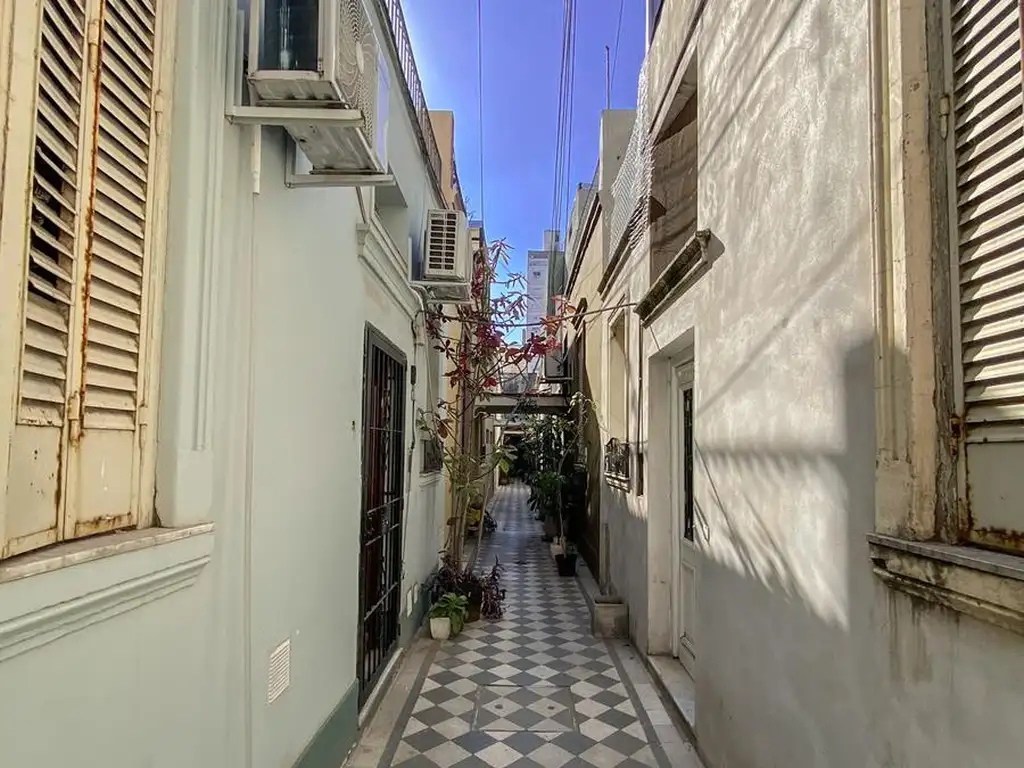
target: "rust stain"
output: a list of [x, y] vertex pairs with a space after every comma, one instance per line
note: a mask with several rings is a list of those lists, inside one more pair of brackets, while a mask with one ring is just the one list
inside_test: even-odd
[[1020, 551], [1024, 550], [1024, 532], [1012, 529], [1007, 529], [995, 527], [974, 528], [973, 535], [979, 544], [995, 548], [1006, 550]]
[[74, 536], [78, 538], [105, 533], [121, 529], [134, 528], [130, 513], [117, 516], [102, 516], [87, 520], [75, 522]]
[[73, 446], [79, 445], [82, 433], [86, 391], [86, 380], [85, 375], [89, 325], [88, 314], [90, 299], [91, 271], [95, 232], [96, 177], [98, 166], [98, 149], [101, 103], [100, 97], [102, 52], [103, 19], [106, 12], [106, 0], [100, 0], [100, 17], [90, 22], [89, 41], [89, 64], [94, 93], [92, 132], [88, 146], [90, 154], [89, 161], [90, 172], [88, 198], [86, 209], [85, 246], [83, 250], [83, 264], [84, 276], [81, 289], [83, 321], [80, 343], [81, 377], [79, 388], [77, 427], [71, 431], [70, 441]]

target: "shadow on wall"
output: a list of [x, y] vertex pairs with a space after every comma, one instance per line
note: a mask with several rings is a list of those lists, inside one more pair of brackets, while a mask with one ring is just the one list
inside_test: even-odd
[[[873, 652], [872, 579], [866, 537], [874, 521], [874, 345], [871, 339], [845, 353], [843, 370], [845, 444], [841, 450], [817, 449], [796, 443], [720, 447], [699, 444], [695, 450], [703, 493], [698, 493], [698, 525], [707, 550], [716, 554], [701, 561], [697, 661], [698, 736], [711, 764], [737, 766], [783, 765], [858, 768], [876, 763], [871, 754], [870, 723], [877, 660]], [[820, 510], [765, 509], [799, 490], [810, 490], [829, 488]], [[836, 594], [836, 586], [845, 571], [845, 594]], [[775, 520], [775, 531], [764, 521]]]

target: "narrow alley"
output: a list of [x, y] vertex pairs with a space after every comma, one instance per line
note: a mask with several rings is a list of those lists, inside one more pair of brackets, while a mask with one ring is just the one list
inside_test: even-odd
[[496, 556], [506, 568], [503, 583], [507, 589], [505, 616], [499, 621], [482, 620], [466, 627], [455, 639], [439, 643], [424, 635], [414, 643], [395, 681], [348, 763], [349, 768], [400, 766], [411, 768], [488, 768], [592, 766], [602, 768], [634, 766], [698, 768], [701, 764], [691, 745], [672, 722], [648, 674], [627, 643], [595, 639], [590, 633], [590, 612], [582, 583], [590, 575], [582, 570], [580, 579], [559, 577], [538, 524], [527, 506], [528, 488], [522, 485], [500, 488], [492, 506], [498, 529], [485, 540], [476, 567], [489, 567]]

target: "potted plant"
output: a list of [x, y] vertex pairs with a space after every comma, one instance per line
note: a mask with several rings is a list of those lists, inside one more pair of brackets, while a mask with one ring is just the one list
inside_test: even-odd
[[467, 612], [467, 600], [465, 596], [452, 593], [447, 593], [430, 608], [430, 628], [432, 638], [436, 640], [445, 640], [459, 633], [463, 626]]
[[578, 554], [574, 545], [570, 542], [564, 546], [564, 550], [556, 555], [556, 562], [559, 576], [567, 577], [576, 575], [577, 558]]
[[465, 596], [467, 600], [467, 610], [466, 623], [472, 623], [480, 619], [484, 597], [484, 584], [481, 578], [467, 569], [465, 576], [464, 583]]
[[499, 584], [504, 569], [496, 557], [495, 562], [491, 569], [482, 579], [482, 602], [481, 611], [483, 616], [489, 619], [500, 619], [503, 614], [503, 604], [506, 594], [505, 590]]

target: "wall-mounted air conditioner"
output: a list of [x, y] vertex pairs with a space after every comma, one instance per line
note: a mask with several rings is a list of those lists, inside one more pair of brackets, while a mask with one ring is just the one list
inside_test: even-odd
[[[387, 172], [387, 129], [390, 98], [390, 80], [388, 62], [374, 23], [380, 21], [366, 0], [251, 0], [248, 79], [253, 106], [288, 110], [286, 114], [264, 122], [285, 126], [311, 164], [313, 173], [381, 174]], [[338, 120], [328, 120], [331, 110], [338, 110]], [[340, 119], [357, 112], [355, 119]]]
[[470, 245], [466, 216], [460, 210], [428, 210], [424, 242], [423, 277], [424, 281], [469, 282], [469, 257]]

